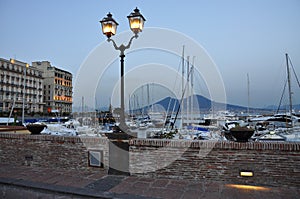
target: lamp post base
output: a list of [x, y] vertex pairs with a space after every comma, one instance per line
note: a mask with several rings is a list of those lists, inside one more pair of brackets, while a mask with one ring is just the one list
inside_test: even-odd
[[[109, 167], [108, 174], [111, 175], [121, 175], [128, 176], [130, 175], [129, 168], [129, 139], [133, 138], [129, 129], [127, 126], [123, 127], [118, 126], [114, 133], [107, 133], [106, 135], [109, 140]], [[127, 128], [127, 131], [124, 131], [124, 128]]]
[[109, 145], [109, 167], [108, 174], [111, 175], [119, 175], [130, 176], [129, 167], [129, 145], [128, 140], [120, 140], [114, 139], [116, 140], [110, 140]]

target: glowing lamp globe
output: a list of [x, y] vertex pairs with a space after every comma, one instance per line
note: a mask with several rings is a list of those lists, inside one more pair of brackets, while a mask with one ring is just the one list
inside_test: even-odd
[[104, 35], [106, 35], [109, 39], [112, 36], [116, 34], [116, 32], [118, 24], [112, 17], [112, 14], [110, 13], [108, 13], [106, 18], [105, 16], [100, 22], [102, 27], [102, 31]]
[[144, 26], [144, 22], [146, 21], [142, 14], [140, 13], [138, 8], [134, 9], [134, 12], [133, 12], [128, 16], [127, 17], [129, 21], [129, 24], [131, 29], [134, 34], [139, 34], [137, 33], [142, 32]]

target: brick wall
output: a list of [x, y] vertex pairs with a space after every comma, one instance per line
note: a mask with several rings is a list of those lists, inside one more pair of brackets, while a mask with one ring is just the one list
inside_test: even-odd
[[43, 135], [32, 135], [10, 134], [0, 134], [0, 162], [4, 164], [24, 165], [51, 168], [74, 169], [84, 170], [91, 169], [97, 169], [99, 168], [88, 167], [88, 150], [99, 150], [103, 151], [103, 156], [104, 166], [108, 164], [108, 144], [107, 139], [101, 138], [91, 138], [67, 137]]
[[[165, 177], [183, 179], [201, 179], [219, 181], [224, 181], [230, 183], [234, 183], [281, 186], [293, 186], [300, 187], [300, 143], [284, 143], [250, 142], [246, 143], [226, 142], [200, 141], [156, 140], [141, 139], [130, 141], [130, 170], [133, 175], [140, 175], [156, 177]], [[254, 177], [239, 177], [239, 170], [250, 170], [254, 172]]]
[[[201, 141], [168, 140], [146, 139], [133, 139], [129, 141], [130, 147], [129, 151], [130, 167], [130, 171], [131, 175], [174, 178], [181, 179], [196, 179], [222, 181], [230, 183], [234, 183], [281, 186], [289, 186], [300, 187], [300, 143], [281, 143], [253, 142], [245, 143]], [[5, 164], [39, 166], [50, 168], [77, 169], [83, 170], [96, 169], [88, 166], [88, 150], [99, 150], [103, 151], [103, 156], [104, 166], [107, 170], [109, 161], [109, 153], [108, 140], [104, 138], [63, 137], [59, 136], [37, 135], [0, 134], [0, 162]], [[239, 177], [239, 171], [244, 169], [254, 171], [254, 177], [249, 178]]]

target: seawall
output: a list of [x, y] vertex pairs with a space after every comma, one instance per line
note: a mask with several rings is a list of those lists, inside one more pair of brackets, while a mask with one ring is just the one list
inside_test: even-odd
[[[228, 183], [263, 185], [300, 187], [300, 143], [296, 142], [251, 142], [245, 143], [210, 141], [163, 140], [153, 139], [133, 139], [129, 141], [129, 166], [131, 175], [136, 176], [146, 176], [158, 178], [189, 179], [200, 179], [210, 181], [222, 181]], [[0, 133], [0, 162], [13, 165], [26, 165], [32, 167], [58, 168], [74, 170], [96, 170], [100, 168], [94, 165], [90, 165], [91, 161], [90, 152], [100, 152], [101, 167], [108, 170], [109, 159], [109, 155], [108, 139], [99, 137], [66, 137], [43, 135], [25, 135], [9, 133]], [[253, 177], [241, 177], [239, 172], [244, 170], [253, 172]]]

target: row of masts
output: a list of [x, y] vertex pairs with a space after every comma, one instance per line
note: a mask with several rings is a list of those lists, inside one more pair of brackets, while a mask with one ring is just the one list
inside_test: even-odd
[[[187, 58], [185, 61], [185, 46], [183, 46], [182, 55], [182, 86], [181, 84], [182, 92], [182, 99], [186, 99], [186, 105], [183, 100], [182, 102], [181, 100], [181, 127], [185, 123], [190, 126], [190, 122], [192, 121], [194, 104], [193, 105], [194, 84], [193, 80], [194, 76], [194, 66], [195, 56], [193, 56], [193, 60], [191, 66], [190, 63], [190, 56], [187, 56]], [[288, 89], [289, 105], [289, 113], [292, 118], [293, 112], [292, 92], [291, 85], [291, 79], [289, 63], [289, 57], [287, 53], [285, 55], [286, 60], [287, 74]], [[247, 72], [247, 97], [248, 95], [247, 112], [247, 113], [249, 117], [250, 107], [250, 84], [249, 75]], [[186, 122], [184, 120], [184, 118], [186, 118]], [[186, 78], [186, 83], [185, 80], [185, 76]], [[298, 81], [299, 87], [300, 85]], [[186, 67], [185, 65], [186, 62]]]
[[[289, 60], [287, 52], [285, 55], [286, 55], [286, 59], [287, 73], [288, 82], [289, 96], [289, 109], [291, 118], [292, 120], [292, 108], [293, 110], [292, 106], [293, 108], [292, 101], [292, 97], [291, 84], [290, 71], [289, 64]], [[293, 126], [293, 121], [292, 124]]]
[[[182, 86], [182, 99], [186, 99], [186, 104], [182, 103], [181, 106], [181, 125], [183, 128], [184, 122], [184, 118], [186, 118], [186, 123], [189, 127], [193, 118], [194, 108], [194, 68], [195, 56], [193, 56], [192, 63], [191, 65], [190, 62], [190, 56], [187, 56], [186, 61], [185, 58], [185, 46], [183, 46], [182, 55], [182, 83], [181, 88]], [[186, 83], [185, 80], [185, 75], [186, 77]]]
[[[189, 126], [193, 123], [194, 113], [195, 113], [194, 106], [194, 71], [195, 55], [192, 59], [192, 64], [190, 61], [190, 56], [185, 57], [185, 46], [183, 46], [182, 50], [181, 67], [182, 71], [181, 80], [181, 93], [182, 91], [181, 99], [178, 110], [176, 114], [175, 119], [176, 121], [178, 112], [180, 111], [181, 117], [181, 128], [185, 125]], [[287, 76], [288, 80], [289, 98], [289, 112], [292, 117], [293, 107], [292, 102], [291, 79], [290, 74], [289, 59], [288, 54], [285, 54], [286, 58]], [[249, 75], [247, 72], [247, 87], [248, 101], [247, 112], [249, 117], [250, 107], [250, 84]], [[147, 85], [147, 97], [148, 111], [150, 108], [150, 88], [148, 83]], [[132, 106], [129, 101], [129, 106], [130, 106], [129, 110], [133, 110], [131, 106]], [[139, 103], [135, 105], [139, 108]], [[133, 101], [137, 101], [133, 95], [134, 99]], [[196, 112], [199, 114], [199, 111]]]

